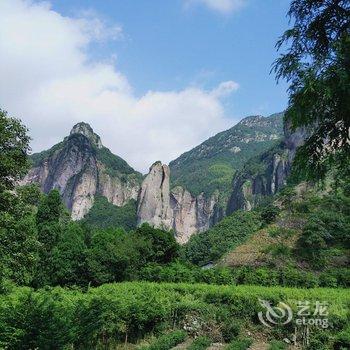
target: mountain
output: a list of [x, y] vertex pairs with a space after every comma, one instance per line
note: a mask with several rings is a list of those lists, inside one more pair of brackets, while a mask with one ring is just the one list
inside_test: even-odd
[[176, 240], [181, 244], [186, 243], [193, 234], [204, 231], [208, 229], [222, 218], [223, 212], [218, 206], [218, 195], [214, 194], [208, 198], [202, 194], [195, 196], [181, 186], [170, 188], [170, 170], [168, 166], [160, 162], [156, 162], [151, 166], [150, 171], [142, 183], [139, 196], [137, 213], [139, 225], [146, 222], [155, 227], [174, 230]]
[[142, 179], [142, 175], [129, 166], [123, 159], [111, 153], [109, 149], [103, 146], [100, 137], [94, 133], [89, 124], [81, 122], [75, 125], [65, 139], [48, 150], [31, 155], [32, 167], [20, 184], [38, 183], [45, 194], [53, 189], [58, 189], [67, 207], [72, 212], [72, 218], [76, 220], [81, 219], [87, 214], [93, 205], [96, 195], [105, 196], [109, 202], [117, 206], [123, 206], [131, 200], [136, 200]]
[[84, 220], [92, 226], [104, 227], [121, 226], [128, 230], [145, 222], [157, 227], [173, 231], [178, 242], [186, 243], [193, 234], [206, 231], [225, 216], [226, 205], [232, 191], [232, 179], [234, 172], [239, 173], [249, 158], [262, 152], [280, 141], [282, 134], [283, 114], [276, 114], [266, 118], [259, 116], [247, 117], [231, 129], [220, 133], [171, 162], [169, 166], [156, 162], [151, 166], [149, 174], [144, 177], [127, 164], [125, 160], [111, 153], [109, 149], [103, 146], [100, 138], [87, 123], [80, 122], [72, 128], [70, 135], [50, 149], [30, 156], [33, 165], [21, 184], [38, 183], [45, 194], [54, 189], [58, 189], [74, 220]]
[[234, 173], [242, 168], [245, 163], [252, 157], [270, 148], [283, 137], [283, 113], [277, 113], [268, 117], [258, 116], [253, 116], [247, 117], [231, 128], [225, 131], [221, 132], [205, 141], [202, 144], [183, 154], [169, 164], [171, 172], [171, 181], [172, 187], [181, 186], [185, 188], [196, 196], [203, 192], [210, 197], [217, 189], [220, 193], [220, 196], [227, 200], [229, 194]]
[[266, 196], [272, 196], [286, 184], [287, 178], [290, 174], [292, 164], [297, 148], [302, 145], [307, 135], [307, 131], [302, 129], [292, 132], [287, 123], [284, 127], [284, 138], [278, 144], [266, 151], [250, 159], [241, 170], [236, 173], [233, 179], [231, 193], [227, 208], [227, 216], [239, 209], [250, 210], [262, 202]]

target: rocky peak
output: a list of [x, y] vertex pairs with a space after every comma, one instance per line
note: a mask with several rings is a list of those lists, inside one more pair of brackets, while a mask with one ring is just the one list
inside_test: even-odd
[[168, 166], [156, 161], [150, 168], [149, 174], [145, 178], [141, 186], [138, 199], [138, 208], [137, 212], [139, 225], [146, 222], [155, 227], [166, 229], [166, 230], [173, 229], [175, 233], [175, 237], [178, 242], [182, 244], [187, 242], [191, 235], [205, 230], [219, 220], [219, 217], [216, 206], [218, 198], [214, 196], [206, 198], [203, 193], [197, 196], [193, 195], [182, 187], [178, 186], [170, 190], [170, 170]]
[[92, 128], [89, 124], [84, 122], [80, 122], [73, 126], [72, 131], [71, 129], [70, 135], [78, 134], [82, 134], [83, 135], [90, 140], [90, 142], [98, 148], [101, 149], [103, 146], [100, 137], [96, 134], [94, 132]]
[[31, 155], [32, 167], [22, 181], [21, 185], [33, 183], [39, 184], [42, 190], [46, 193], [53, 189], [58, 189], [66, 206], [71, 211], [72, 219], [77, 220], [82, 219], [92, 206], [96, 195], [106, 197], [109, 202], [117, 206], [124, 206], [130, 199], [137, 200], [141, 179], [141, 175], [129, 166], [126, 161], [119, 157], [103, 146], [100, 138], [87, 123], [82, 122], [75, 125], [72, 129], [69, 136], [65, 137], [63, 141], [55, 145], [48, 150]]
[[239, 122], [240, 125], [244, 125], [249, 127], [253, 127], [256, 126], [257, 122], [259, 124], [261, 124], [266, 118], [260, 115], [255, 115], [257, 116], [250, 116], [246, 117]]

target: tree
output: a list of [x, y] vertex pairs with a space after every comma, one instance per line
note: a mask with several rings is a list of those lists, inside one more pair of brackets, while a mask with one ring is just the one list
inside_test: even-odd
[[37, 229], [35, 220], [35, 216], [31, 207], [23, 202], [20, 197], [12, 193], [5, 192], [0, 195], [0, 202], [6, 195], [6, 202], [8, 205], [8, 211], [0, 211], [0, 279], [10, 279], [18, 284], [29, 284], [33, 278], [35, 269], [38, 259], [38, 251], [39, 245], [37, 239]]
[[149, 225], [145, 223], [140, 227], [136, 229], [133, 235], [136, 239], [143, 239], [149, 244], [142, 248], [146, 248], [141, 254], [148, 262], [167, 263], [171, 262], [174, 258], [178, 257], [180, 248], [174, 237], [173, 233], [154, 228]]
[[[31, 282], [37, 261], [37, 252], [38, 246], [34, 212], [32, 205], [20, 190], [17, 194], [11, 191], [14, 187], [15, 183], [24, 175], [28, 167], [27, 156], [29, 149], [29, 138], [27, 134], [27, 130], [18, 119], [8, 117], [6, 112], [0, 109], [0, 282], [4, 279], [10, 279], [19, 284], [27, 284]], [[30, 189], [26, 192], [30, 196]]]
[[54, 285], [84, 285], [88, 284], [87, 261], [86, 263], [87, 249], [83, 228], [77, 222], [69, 222], [66, 226], [62, 234], [59, 238], [57, 245], [53, 248], [52, 253], [53, 275], [52, 281]]
[[13, 188], [16, 181], [20, 179], [26, 172], [28, 168], [28, 161], [27, 154], [30, 149], [29, 144], [30, 139], [27, 133], [27, 129], [21, 122], [21, 121], [15, 118], [8, 117], [6, 112], [0, 109], [0, 191]]
[[289, 90], [289, 103], [286, 113], [286, 119], [290, 124], [292, 129], [303, 128], [307, 130], [308, 136], [304, 145], [299, 148], [294, 163], [294, 170], [306, 178], [313, 180], [323, 179], [330, 166], [342, 167], [344, 163], [349, 164], [350, 150], [349, 132], [350, 128], [350, 2], [346, 0], [292, 0], [288, 15], [295, 25], [286, 31], [277, 43], [278, 50], [287, 48], [285, 52], [275, 61], [273, 68], [276, 73], [277, 79], [284, 78], [290, 83]]
[[90, 275], [90, 281], [95, 285], [117, 281], [123, 281], [127, 276], [127, 271], [130, 265], [130, 262], [133, 258], [133, 252], [128, 250], [125, 243], [128, 241], [126, 233], [121, 229], [108, 229], [104, 230], [99, 230], [94, 233], [91, 239], [91, 245], [88, 250], [87, 255], [87, 263]]
[[43, 196], [39, 204], [36, 216], [36, 222], [38, 230], [38, 240], [40, 244], [39, 255], [39, 261], [37, 269], [37, 273], [35, 278], [34, 285], [38, 287], [48, 284], [48, 285], [52, 284], [55, 274], [55, 267], [53, 261], [53, 252], [61, 238], [62, 234], [67, 226], [68, 220], [67, 214], [59, 194], [58, 190], [52, 190], [47, 196]]
[[50, 191], [48, 195], [42, 199], [38, 206], [37, 219], [38, 226], [43, 225], [49, 223], [57, 223], [63, 218], [65, 210], [58, 190], [54, 189], [54, 190]]

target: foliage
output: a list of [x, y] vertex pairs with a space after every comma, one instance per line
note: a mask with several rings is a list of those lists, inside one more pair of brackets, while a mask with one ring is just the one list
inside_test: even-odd
[[315, 268], [322, 268], [327, 264], [328, 256], [332, 247], [341, 247], [346, 249], [350, 249], [350, 197], [343, 193], [332, 193], [323, 197], [322, 201], [316, 201], [309, 205], [309, 212], [307, 222], [303, 229], [302, 234], [298, 242], [298, 252], [301, 256], [309, 261]]
[[198, 336], [187, 348], [187, 350], [204, 350], [208, 348], [212, 342], [210, 338], [206, 336]]
[[[296, 310], [298, 300], [309, 300], [312, 305], [317, 299], [329, 302], [329, 318], [335, 327], [324, 330], [325, 334], [336, 336], [339, 343], [344, 345], [346, 330], [349, 326], [349, 320], [347, 316], [347, 306], [350, 300], [348, 290], [324, 289], [298, 289], [294, 288], [246, 286], [217, 286], [189, 284], [160, 284], [128, 282], [129, 283], [107, 284], [97, 288], [91, 288], [85, 293], [72, 289], [53, 288], [34, 291], [26, 287], [14, 288], [7, 294], [0, 295], [0, 348], [19, 349], [37, 348], [44, 349], [65, 349], [69, 348], [80, 349], [111, 349], [126, 341], [135, 343], [142, 339], [165, 329], [181, 329], [184, 321], [188, 315], [196, 315], [196, 319], [200, 320], [205, 316], [217, 321], [217, 326], [221, 329], [220, 315], [226, 314], [228, 319], [241, 322], [252, 327], [259, 325], [256, 315], [262, 309], [258, 299], [269, 300], [274, 303], [283, 301]], [[184, 339], [184, 332], [180, 331], [169, 335], [156, 342], [156, 349], [173, 346]], [[246, 342], [241, 340], [242, 333], [229, 346], [240, 349]], [[205, 335], [210, 337], [211, 329]]]
[[243, 242], [253, 233], [260, 228], [261, 222], [258, 213], [253, 211], [251, 212], [237, 211], [225, 218], [216, 225], [207, 231], [197, 235], [192, 236], [187, 244], [183, 247], [183, 255], [186, 260], [198, 265], [203, 265], [213, 261], [215, 261], [239, 244]]
[[310, 179], [323, 179], [331, 166], [340, 168], [349, 161], [350, 149], [349, 135], [350, 121], [350, 85], [350, 3], [345, 0], [322, 1], [316, 0], [292, 0], [288, 14], [294, 26], [286, 31], [277, 43], [278, 48], [288, 49], [275, 62], [274, 69], [277, 74], [277, 78], [284, 78], [290, 83], [289, 90], [289, 105], [286, 112], [286, 119], [293, 129], [300, 128], [308, 128], [309, 135], [304, 145], [299, 148], [294, 163], [295, 172]]
[[[134, 169], [128, 165], [126, 161], [119, 157], [113, 154], [108, 148], [104, 147], [100, 148], [96, 148], [96, 150], [97, 158], [105, 165], [107, 170], [111, 176], [113, 176], [123, 174], [132, 174], [136, 173]], [[141, 174], [137, 173], [137, 174], [141, 179]]]
[[27, 135], [27, 128], [22, 124], [20, 120], [10, 117], [8, 117], [7, 112], [0, 109], [0, 191], [13, 188], [16, 181], [25, 175], [29, 165], [28, 163], [27, 154], [30, 149], [29, 144], [30, 139]]
[[264, 207], [263, 208], [261, 211], [261, 219], [264, 224], [269, 224], [275, 221], [276, 217], [277, 217], [281, 210], [277, 207], [273, 205], [268, 205]]
[[350, 327], [348, 327], [348, 328], [339, 333], [336, 337], [336, 339], [334, 345], [334, 349], [338, 349], [340, 350], [345, 349], [349, 349], [350, 347]]
[[88, 213], [82, 221], [88, 225], [97, 228], [102, 228], [102, 229], [119, 227], [124, 229], [128, 231], [136, 227], [137, 220], [136, 209], [137, 209], [135, 200], [131, 200], [121, 207], [118, 207], [109, 202], [106, 197], [100, 196], [95, 196], [94, 203], [92, 207]]
[[60, 240], [66, 224], [65, 222], [68, 218], [67, 213], [62, 202], [59, 192], [56, 190], [52, 190], [47, 196], [43, 196], [39, 204], [36, 216], [36, 223], [38, 231], [38, 242], [40, 245], [38, 252], [39, 252], [39, 259], [37, 267], [37, 271], [33, 282], [35, 286], [43, 286], [47, 284], [50, 285], [53, 283], [53, 278], [55, 271], [53, 263], [53, 253], [55, 248]]
[[[248, 126], [250, 117], [234, 126], [230, 129], [222, 132], [212, 137], [193, 149], [183, 154], [178, 158], [170, 163], [172, 187], [181, 186], [185, 188], [195, 195], [198, 195], [203, 192], [208, 196], [212, 195], [218, 189], [226, 201], [230, 192], [233, 174], [242, 168], [245, 163], [252, 157], [270, 148], [277, 141], [268, 139], [256, 141], [255, 138], [261, 135], [276, 135], [276, 138], [282, 137], [283, 133], [282, 113], [278, 113], [269, 117], [263, 122], [258, 122], [253, 125]], [[245, 142], [248, 138], [251, 142]]]
[[27, 129], [22, 124], [20, 120], [9, 117], [6, 112], [0, 109], [0, 287], [2, 287], [5, 280], [10, 279], [18, 283], [30, 283], [33, 277], [33, 273], [37, 260], [37, 231], [33, 209], [30, 198], [35, 197], [33, 188], [26, 188], [16, 194], [12, 191], [16, 182], [23, 176], [28, 168], [27, 153], [29, 150], [29, 143], [30, 139], [27, 135]]
[[281, 341], [277, 341], [275, 340], [271, 342], [269, 346], [269, 350], [286, 350], [287, 348], [287, 344]]
[[35, 217], [32, 206], [26, 203], [26, 199], [13, 193], [5, 191], [0, 193], [0, 203], [6, 207], [6, 211], [0, 209], [0, 285], [3, 279], [10, 279], [20, 284], [28, 284], [32, 281], [38, 258], [38, 251], [39, 245], [37, 239], [37, 229]]
[[115, 230], [109, 229], [110, 230], [96, 231], [92, 236], [90, 246], [87, 252], [87, 266], [90, 273], [90, 280], [94, 285], [98, 285], [109, 282], [116, 281], [121, 281], [126, 279], [129, 265], [132, 260], [136, 260], [138, 256], [133, 256], [132, 253], [136, 254], [130, 248], [130, 242], [127, 238], [124, 231], [120, 229]]
[[74, 222], [69, 222], [65, 227], [56, 244], [52, 249], [52, 285], [87, 285], [89, 282], [89, 275], [87, 259], [87, 246], [85, 240], [85, 233], [82, 227], [78, 224]]
[[144, 259], [149, 262], [162, 263], [167, 263], [171, 262], [174, 258], [178, 257], [179, 251], [179, 245], [176, 241], [173, 233], [154, 228], [147, 224], [143, 224], [134, 231], [133, 236], [137, 239], [144, 239], [148, 244], [141, 252]]
[[184, 341], [187, 335], [185, 331], [180, 330], [176, 330], [166, 334], [165, 334], [157, 338], [155, 342], [148, 346], [143, 346], [138, 349], [142, 350], [169, 350], [171, 349], [180, 343]]
[[252, 340], [250, 338], [246, 338], [244, 339], [240, 339], [232, 341], [225, 349], [226, 350], [245, 350], [249, 348], [252, 344]]

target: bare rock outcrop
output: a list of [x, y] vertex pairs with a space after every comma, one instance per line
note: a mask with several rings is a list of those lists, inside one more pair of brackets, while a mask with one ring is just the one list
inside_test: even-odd
[[178, 186], [170, 190], [170, 171], [168, 166], [160, 163], [162, 162], [156, 162], [151, 166], [150, 171], [142, 183], [138, 201], [138, 225], [146, 222], [155, 227], [162, 228], [168, 230], [174, 230], [175, 237], [178, 242], [182, 244], [187, 242], [192, 235], [207, 229], [221, 218], [217, 207], [218, 201], [218, 195], [216, 194], [207, 199], [204, 194], [193, 196], [190, 192], [183, 188]]
[[90, 126], [85, 123], [79, 123], [73, 127], [69, 136], [49, 150], [32, 156], [33, 166], [25, 177], [20, 183], [20, 185], [35, 183], [39, 184], [43, 192], [47, 193], [53, 189], [58, 189], [74, 221], [83, 218], [93, 205], [95, 196], [100, 195], [105, 196], [113, 205], [122, 206], [131, 199], [137, 200], [142, 175], [134, 171], [125, 161], [111, 153], [108, 149], [103, 146], [99, 136], [95, 134]]
[[293, 160], [295, 156], [297, 148], [303, 144], [308, 134], [306, 130], [299, 129], [293, 132], [287, 123], [284, 128], [284, 139], [278, 145], [247, 162], [243, 169], [234, 176], [232, 187], [232, 192], [227, 207], [227, 215], [239, 209], [250, 210], [259, 204], [264, 197], [273, 195], [286, 184], [287, 178], [290, 174]]

